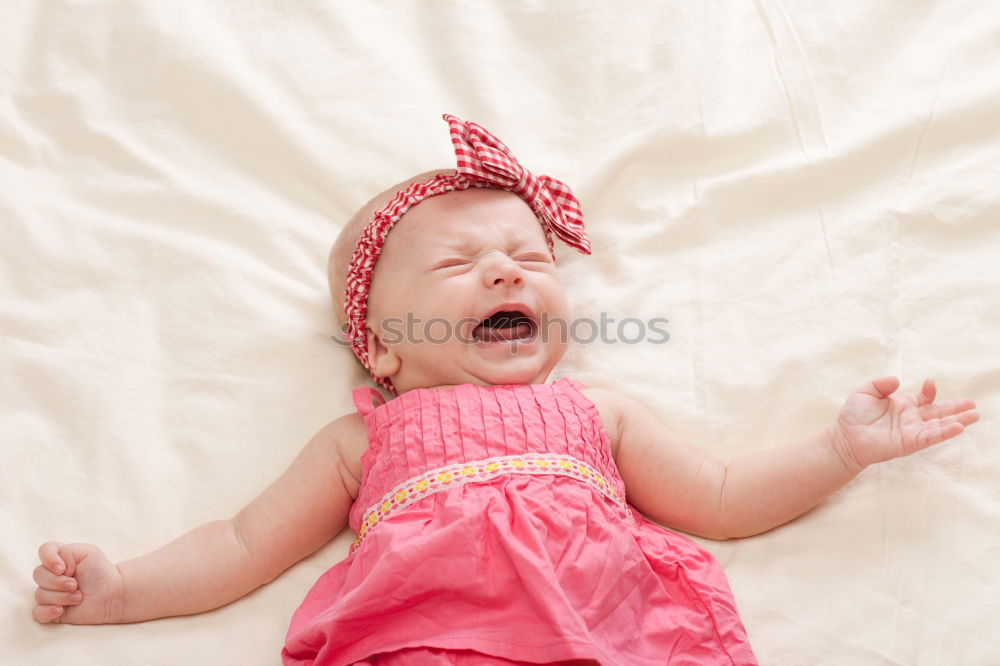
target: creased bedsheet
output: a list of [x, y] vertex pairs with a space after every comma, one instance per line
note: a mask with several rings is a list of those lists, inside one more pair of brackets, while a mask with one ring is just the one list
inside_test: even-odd
[[[349, 352], [335, 343], [325, 280], [326, 249], [347, 217], [373, 193], [416, 172], [453, 164], [442, 112], [477, 121], [496, 132], [528, 166], [571, 183], [583, 204], [595, 251], [592, 257], [560, 255], [576, 317], [608, 322], [605, 336], [590, 343], [586, 324], [557, 374], [633, 392], [682, 435], [723, 459], [796, 440], [830, 423], [846, 396], [870, 378], [895, 373], [909, 393], [933, 375], [943, 396], [976, 398], [983, 420], [959, 439], [871, 470], [801, 519], [761, 536], [726, 543], [701, 540], [724, 564], [757, 655], [764, 664], [1000, 664], [1000, 450], [996, 420], [1000, 390], [1000, 12], [986, 1], [663, 3], [411, 2], [5, 2], [0, 23], [0, 439], [0, 662], [7, 664], [275, 664], [290, 615], [314, 580], [348, 552], [348, 532], [252, 595], [212, 613], [127, 626], [38, 626], [30, 620], [36, 547], [46, 539], [93, 542], [117, 561], [141, 554], [206, 521], [231, 516], [275, 478], [316, 430], [351, 408], [349, 390], [367, 381]], [[670, 338], [641, 334], [654, 317]]]

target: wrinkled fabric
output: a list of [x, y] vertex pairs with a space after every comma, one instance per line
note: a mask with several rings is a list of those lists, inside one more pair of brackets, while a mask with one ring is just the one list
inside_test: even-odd
[[[539, 663], [590, 659], [602, 664], [751, 664], [755, 661], [724, 574], [712, 556], [689, 539], [653, 524], [632, 508], [620, 506], [589, 484], [566, 474], [507, 474], [482, 482], [465, 483], [430, 494], [379, 521], [349, 557], [320, 577], [292, 618], [283, 655], [285, 664], [348, 665], [378, 654], [369, 663], [392, 663], [390, 655], [420, 648], [473, 652], [505, 660]], [[362, 487], [350, 514], [351, 527], [358, 533], [366, 510], [410, 479], [438, 467], [520, 454], [566, 454], [592, 467], [619, 493], [624, 491], [599, 414], [574, 380], [562, 379], [550, 384], [415, 390], [375, 407], [371, 388], [354, 391], [355, 403], [369, 426], [370, 447], [363, 457]]]
[[[352, 666], [505, 666], [522, 665], [530, 662], [516, 661], [468, 650], [443, 650], [436, 648], [407, 648], [402, 650], [374, 655], [362, 661], [357, 662]], [[557, 664], [561, 666], [593, 666], [599, 663], [593, 660], [569, 660], [549, 663], [553, 665]]]

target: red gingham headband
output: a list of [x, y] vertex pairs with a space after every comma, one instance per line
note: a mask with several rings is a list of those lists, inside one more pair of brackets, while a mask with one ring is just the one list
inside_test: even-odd
[[[411, 208], [427, 198], [472, 187], [485, 187], [507, 190], [519, 195], [531, 208], [541, 223], [550, 252], [553, 248], [552, 233], [581, 253], [590, 254], [590, 245], [584, 229], [582, 213], [579, 203], [568, 186], [560, 181], [544, 175], [536, 176], [523, 167], [500, 140], [476, 123], [463, 121], [452, 115], [444, 114], [443, 118], [449, 123], [451, 138], [456, 153], [457, 169], [456, 174], [438, 174], [423, 182], [413, 183], [399, 192], [382, 208], [374, 214], [372, 220], [363, 231], [353, 254], [348, 271], [344, 306], [348, 325], [347, 336], [354, 352], [366, 369], [372, 370], [368, 356], [366, 331], [367, 299], [376, 262], [388, 233], [396, 222]], [[373, 376], [376, 382], [394, 394], [395, 390], [389, 378], [381, 378]]]

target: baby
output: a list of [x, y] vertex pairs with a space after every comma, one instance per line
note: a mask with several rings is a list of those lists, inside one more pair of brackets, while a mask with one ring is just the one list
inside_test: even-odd
[[919, 394], [898, 394], [896, 377], [876, 378], [848, 397], [835, 422], [802, 443], [754, 453], [724, 465], [670, 432], [640, 402], [612, 390], [585, 387], [569, 377], [545, 383], [566, 350], [567, 300], [554, 265], [553, 236], [585, 254], [590, 252], [578, 203], [564, 183], [526, 171], [499, 140], [478, 125], [447, 116], [459, 169], [424, 173], [374, 198], [344, 227], [330, 254], [330, 288], [353, 350], [392, 399], [369, 387], [354, 391], [356, 409], [319, 430], [284, 475], [231, 519], [207, 523], [148, 555], [113, 565], [95, 545], [46, 543], [39, 548], [35, 620], [81, 624], [134, 622], [211, 610], [241, 597], [324, 545], [348, 524], [358, 535], [347, 557], [320, 578], [292, 618], [282, 655], [285, 664], [756, 664], [726, 579], [713, 557], [690, 539], [659, 525], [717, 540], [764, 533], [804, 513], [870, 465], [915, 452], [955, 436], [979, 419], [972, 399], [935, 402], [935, 384], [927, 378]]

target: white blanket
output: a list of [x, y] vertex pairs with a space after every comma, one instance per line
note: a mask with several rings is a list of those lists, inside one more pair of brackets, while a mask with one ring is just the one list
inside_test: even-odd
[[583, 204], [595, 254], [560, 253], [562, 270], [577, 317], [616, 319], [665, 317], [668, 343], [575, 343], [557, 373], [631, 392], [655, 410], [669, 427], [723, 460], [802, 438], [832, 422], [847, 395], [869, 379], [894, 373], [909, 393], [933, 375], [942, 398], [973, 397], [982, 421], [942, 446], [871, 469], [810, 513], [770, 533], [729, 543], [700, 540], [724, 565], [754, 648], [763, 664], [1000, 664], [1000, 452], [995, 415], [1000, 406], [1000, 14], [990, 2], [783, 2], [637, 4], [505, 2], [97, 2], [25, 0], [5, 3], [0, 22], [0, 436], [0, 661], [6, 664], [275, 664], [292, 611], [317, 577], [347, 553], [349, 532], [247, 598], [208, 614], [123, 626], [39, 626], [30, 619], [37, 545], [46, 540], [93, 542], [116, 561], [148, 552], [202, 522], [231, 516], [280, 474], [315, 430], [351, 409], [350, 390], [368, 381], [349, 352], [328, 340], [334, 326], [326, 289], [325, 252], [348, 216], [372, 194], [417, 172], [454, 165], [443, 112], [486, 125], [530, 168], [571, 183]]

